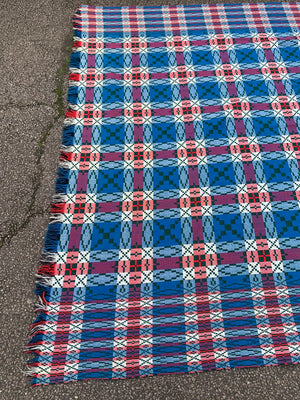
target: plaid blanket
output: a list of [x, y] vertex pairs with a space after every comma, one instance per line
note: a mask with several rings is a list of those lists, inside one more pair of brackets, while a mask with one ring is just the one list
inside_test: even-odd
[[201, 371], [224, 368], [298, 363], [300, 355], [300, 229], [300, 11], [298, 3], [268, 3], [264, 4], [246, 4], [108, 8], [81, 6], [74, 15], [74, 41], [70, 64], [69, 108], [66, 113], [60, 164], [42, 262], [38, 272], [37, 285], [39, 315], [33, 324], [28, 349], [35, 357], [28, 363], [33, 385], [99, 378], [120, 378]]

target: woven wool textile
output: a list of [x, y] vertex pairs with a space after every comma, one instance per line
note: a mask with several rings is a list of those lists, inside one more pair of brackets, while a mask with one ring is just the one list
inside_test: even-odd
[[245, 4], [109, 8], [81, 6], [74, 15], [74, 41], [70, 64], [69, 104], [63, 131], [63, 143], [50, 224], [46, 235], [43, 262], [38, 271], [37, 286], [39, 316], [33, 324], [29, 351], [34, 353], [29, 368], [33, 385], [99, 378], [121, 378], [201, 371], [224, 368], [298, 363], [300, 359], [300, 134], [300, 3], [269, 3], [264, 4]]

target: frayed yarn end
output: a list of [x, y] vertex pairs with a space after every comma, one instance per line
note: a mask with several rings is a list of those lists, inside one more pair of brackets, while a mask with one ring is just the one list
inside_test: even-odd
[[[67, 97], [68, 107], [65, 113], [65, 118], [62, 133], [62, 144], [55, 188], [55, 194], [51, 205], [50, 214], [50, 222], [45, 236], [43, 249], [41, 259], [41, 264], [36, 273], [36, 287], [35, 292], [37, 296], [37, 301], [35, 310], [38, 314], [34, 321], [30, 327], [29, 338], [29, 342], [26, 347], [26, 353], [30, 354], [34, 357], [28, 361], [24, 373], [32, 378], [31, 383], [32, 386], [49, 383], [49, 375], [46, 371], [46, 366], [49, 361], [49, 356], [52, 350], [50, 337], [55, 333], [56, 325], [51, 319], [51, 312], [55, 306], [50, 301], [55, 279], [57, 264], [59, 260], [58, 249], [60, 237], [68, 200], [69, 199], [68, 190], [71, 165], [74, 140], [76, 119], [73, 110], [77, 109], [78, 93], [78, 87], [75, 82], [69, 79], [69, 88]], [[69, 69], [70, 75], [74, 70], [80, 69], [81, 56], [81, 52], [74, 46], [70, 58]], [[73, 43], [75, 42], [75, 33], [76, 29], [75, 24], [76, 17], [74, 16], [74, 24], [73, 28], [74, 32]]]

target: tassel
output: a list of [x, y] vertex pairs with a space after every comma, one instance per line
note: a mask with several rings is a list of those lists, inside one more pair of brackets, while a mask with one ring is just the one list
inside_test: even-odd
[[45, 239], [44, 249], [48, 252], [56, 252], [57, 250], [58, 241], [60, 236], [61, 228], [61, 223], [53, 223], [48, 226], [48, 228]]
[[58, 170], [56, 184], [55, 188], [56, 192], [62, 193], [66, 193], [67, 188], [69, 179], [69, 170], [61, 167], [59, 167]]
[[72, 53], [70, 57], [70, 62], [69, 66], [73, 68], [78, 68], [80, 67], [80, 63], [81, 53], [80, 51], [76, 52], [72, 52]]
[[73, 104], [77, 104], [78, 96], [78, 87], [76, 86], [71, 86], [68, 91], [67, 100], [68, 102]]
[[63, 145], [67, 146], [71, 146], [73, 143], [75, 131], [75, 126], [73, 125], [68, 125], [70, 126], [65, 126], [63, 129], [62, 137], [62, 141]]

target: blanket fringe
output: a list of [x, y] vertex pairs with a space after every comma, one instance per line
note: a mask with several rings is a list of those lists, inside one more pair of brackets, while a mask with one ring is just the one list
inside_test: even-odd
[[36, 305], [35, 311], [37, 312], [42, 311], [47, 311], [47, 306], [44, 302], [41, 296], [37, 296], [38, 298]]
[[45, 275], [35, 274], [36, 278], [36, 282], [41, 285], [44, 286], [53, 286], [54, 279], [53, 277], [49, 277]]
[[55, 264], [57, 262], [58, 258], [57, 254], [55, 253], [48, 252], [44, 250], [42, 253], [41, 260], [41, 262], [51, 263]]
[[62, 137], [62, 141], [63, 145], [69, 146], [73, 143], [75, 131], [75, 126], [72, 124], [66, 124], [66, 120], [65, 123], [65, 125], [63, 129]]
[[63, 214], [58, 213], [56, 214], [51, 214], [50, 217], [50, 222], [49, 222], [50, 224], [63, 223], [65, 219], [63, 215]]
[[60, 161], [59, 164], [59, 166], [63, 168], [63, 169], [67, 169], [69, 170], [71, 169], [73, 164], [72, 163], [72, 162], [64, 160], [65, 161]]
[[70, 145], [71, 146], [62, 145], [61, 147], [61, 151], [65, 153], [72, 153], [74, 151], [75, 147]]
[[[57, 271], [57, 263], [59, 259], [58, 249], [64, 215], [67, 206], [67, 202], [71, 195], [68, 194], [68, 189], [72, 156], [75, 132], [76, 128], [76, 119], [71, 117], [71, 111], [77, 109], [78, 87], [75, 82], [69, 79], [69, 88], [67, 97], [68, 105], [65, 115], [64, 125], [62, 132], [62, 141], [61, 154], [55, 187], [55, 194], [52, 201], [50, 213], [50, 222], [45, 236], [43, 249], [41, 259], [41, 264], [36, 273], [36, 287], [35, 292], [37, 296], [37, 301], [35, 310], [38, 314], [35, 320], [32, 324], [29, 334], [30, 339], [25, 351], [34, 357], [28, 361], [24, 373], [28, 375], [32, 378], [32, 384], [35, 385], [38, 377], [40, 382], [44, 377], [46, 381], [49, 375], [45, 374], [40, 366], [43, 362], [47, 363], [47, 354], [51, 349], [50, 343], [45, 340], [45, 332], [55, 332], [55, 323], [51, 318], [51, 313], [49, 307], [49, 301], [51, 292], [56, 280], [54, 276], [59, 274]], [[79, 69], [80, 65], [81, 53], [76, 47], [73, 47], [69, 65], [69, 74], [76, 73]], [[76, 13], [73, 21], [73, 43], [79, 38], [77, 33], [75, 37], [75, 27]], [[54, 306], [51, 305], [52, 313]]]
[[67, 200], [67, 195], [62, 193], [58, 193], [53, 196], [53, 202], [54, 204], [59, 203], [65, 203]]

